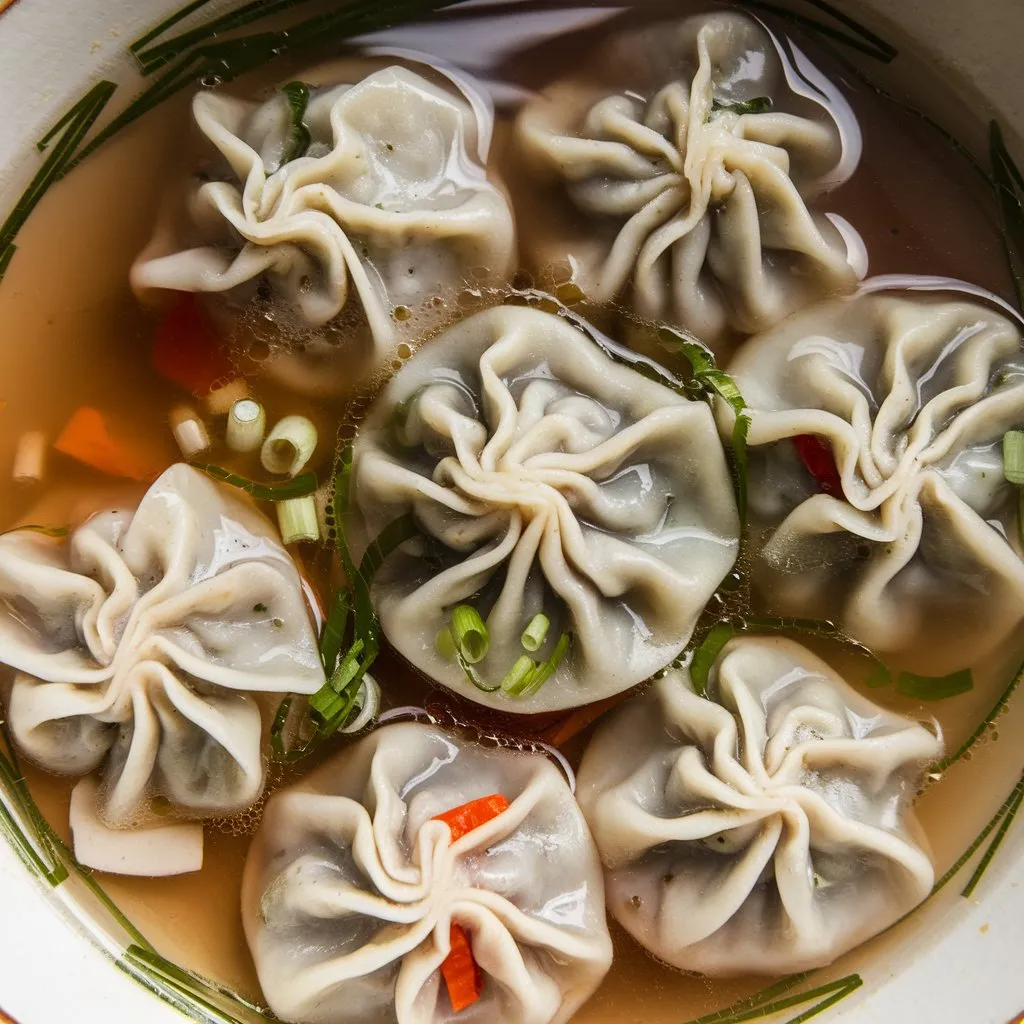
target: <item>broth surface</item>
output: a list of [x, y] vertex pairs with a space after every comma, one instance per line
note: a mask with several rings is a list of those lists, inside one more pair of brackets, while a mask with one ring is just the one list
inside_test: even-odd
[[[0, 289], [0, 447], [0, 466], [9, 467], [18, 438], [25, 430], [42, 430], [52, 439], [74, 409], [86, 404], [108, 411], [169, 463], [178, 459], [166, 417], [181, 396], [149, 366], [155, 316], [139, 306], [128, 286], [128, 267], [147, 241], [163, 195], [195, 161], [195, 151], [181, 146], [182, 136], [194, 140], [186, 94], [163, 106], [118, 136], [48, 193], [18, 237], [18, 250]], [[790, 34], [847, 96], [864, 132], [864, 156], [853, 178], [828, 197], [828, 206], [856, 226], [868, 247], [871, 275], [902, 273], [960, 278], [1014, 301], [993, 204], [974, 168], [933, 127], [892, 100], [879, 96], [791, 26], [771, 23], [774, 30]], [[420, 51], [452, 60], [494, 85], [499, 101], [494, 163], [502, 168], [523, 236], [538, 228], [530, 181], [517, 172], [509, 132], [516, 111], [506, 101], [571, 71], [598, 40], [655, 12], [560, 8], [499, 15], [455, 8], [427, 23], [383, 32], [373, 42]], [[262, 1001], [238, 912], [241, 866], [258, 813], [208, 825], [203, 871], [168, 879], [101, 878], [114, 900], [168, 958], [234, 988], [248, 1000]], [[963, 764], [929, 783], [916, 805], [941, 874], [950, 867], [1002, 802], [1019, 769], [1019, 757], [1006, 737], [1024, 728], [1020, 700], [1012, 702]], [[719, 1008], [767, 983], [762, 978], [714, 981], [682, 975], [657, 963], [612, 923], [616, 957], [610, 975], [575, 1019], [582, 1024], [641, 1021], [648, 1024], [678, 1024]], [[143, 487], [114, 482], [51, 452], [47, 477], [41, 485], [14, 485], [8, 472], [0, 475], [0, 530], [26, 522], [77, 522], [86, 513], [140, 497]], [[315, 419], [324, 438], [351, 431], [380, 378], [350, 401], [343, 398], [303, 398], [269, 382], [260, 369], [269, 349], [251, 318], [236, 331], [236, 357], [271, 420], [284, 413], [301, 412]], [[938, 720], [950, 752], [969, 736], [1013, 674], [1022, 652], [1012, 642], [974, 667], [975, 688], [962, 696], [924, 706], [896, 696], [891, 689], [869, 692], [873, 700], [910, 716]], [[480, 712], [433, 692], [396, 657], [385, 655], [374, 670], [390, 706], [439, 702], [461, 719], [482, 720]], [[66, 840], [68, 799], [74, 782], [25, 766], [31, 789], [46, 817]], [[915, 926], [912, 920], [850, 954], [828, 972], [837, 977], [892, 950]], [[292, 66], [282, 62], [222, 87], [233, 95], [264, 95], [269, 85], [288, 80]], [[323, 603], [337, 572], [329, 558], [306, 545], [298, 554]], [[940, 74], [906, 53], [900, 63], [912, 69], [915, 98], [943, 88]], [[445, 297], [448, 305], [424, 328], [433, 333], [470, 305], [499, 301], [499, 296]], [[857, 684], [864, 665], [830, 645], [807, 642]], [[616, 336], [616, 310], [587, 310], [583, 313]], [[710, 9], [688, 0], [671, 8], [676, 18]], [[574, 762], [583, 746], [584, 732], [564, 748]], [[322, 445], [321, 472], [329, 468], [330, 444]]]

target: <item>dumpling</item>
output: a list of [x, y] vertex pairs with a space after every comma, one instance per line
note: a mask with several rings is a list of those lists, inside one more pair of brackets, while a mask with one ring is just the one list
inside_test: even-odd
[[102, 767], [103, 784], [98, 809], [107, 825], [124, 826], [147, 817], [152, 798], [165, 798], [181, 816], [198, 817], [232, 812], [248, 806], [261, 794], [264, 778], [261, 711], [250, 691], [314, 693], [325, 681], [297, 569], [269, 524], [254, 510], [192, 468], [179, 463], [153, 483], [136, 510], [113, 510], [94, 515], [62, 542], [23, 530], [0, 536], [0, 661], [16, 671], [8, 706], [8, 722], [16, 745], [34, 762], [56, 773], [83, 775]]
[[[132, 268], [132, 283], [137, 290], [168, 289], [252, 296], [260, 279], [308, 325], [322, 325], [339, 316], [354, 298], [365, 315], [376, 359], [383, 357], [398, 339], [393, 311], [400, 307], [415, 308], [483, 272], [485, 280], [503, 281], [516, 262], [514, 224], [504, 193], [486, 175], [492, 114], [467, 77], [376, 62], [349, 62], [308, 72], [304, 83], [291, 83], [260, 105], [211, 90], [197, 93], [193, 102], [194, 121], [220, 158], [189, 196], [184, 226], [162, 230]], [[352, 375], [352, 352], [347, 352], [348, 376]]]
[[[842, 96], [800, 51], [779, 42], [756, 19], [736, 12], [717, 12], [627, 33], [610, 52], [600, 52], [590, 63], [598, 72], [554, 84], [524, 109], [518, 122], [518, 143], [537, 172], [562, 188], [577, 214], [538, 258], [541, 264], [568, 256], [579, 285], [593, 301], [608, 302], [628, 292], [641, 314], [680, 325], [711, 343], [729, 329], [747, 332], [765, 329], [793, 310], [824, 294], [851, 291], [866, 271], [866, 250], [853, 228], [836, 215], [813, 212], [807, 202], [851, 177], [860, 157], [860, 134], [854, 117]], [[644, 55], [645, 79], [608, 94], [608, 68], [637, 66], [636, 53]], [[635, 57], [624, 62], [620, 49]]]
[[[410, 511], [425, 537], [390, 556], [375, 578], [372, 595], [386, 636], [402, 655], [434, 679], [479, 703], [525, 713], [579, 706], [629, 688], [662, 668], [684, 647], [706, 602], [735, 562], [740, 527], [730, 475], [708, 405], [690, 401], [609, 357], [597, 344], [560, 316], [522, 307], [495, 307], [469, 318], [420, 349], [380, 395], [355, 439], [352, 532], [355, 548], [365, 548], [389, 522]], [[482, 692], [434, 642], [456, 605], [470, 603], [487, 622], [490, 650], [476, 668], [483, 682], [495, 687], [524, 653], [520, 637], [535, 614], [546, 614], [551, 628], [537, 659], [547, 659], [563, 633], [572, 634], [572, 649], [545, 684], [529, 696]]]
[[[245, 865], [242, 898], [244, 928], [265, 997], [278, 1018], [304, 1024], [439, 1024], [443, 1022], [545, 1024], [567, 1021], [595, 989], [610, 966], [612, 951], [606, 924], [600, 863], [587, 827], [561, 772], [542, 755], [483, 748], [427, 724], [405, 723], [383, 727], [330, 761], [300, 784], [272, 795]], [[467, 943], [481, 983], [477, 1001], [454, 1010], [441, 974], [453, 938], [464, 951]], [[454, 832], [438, 815], [455, 821]], [[483, 803], [488, 814], [472, 813]]]
[[[1016, 488], [1005, 480], [1002, 461], [1003, 433], [1024, 423], [1024, 356], [1019, 328], [996, 310], [962, 298], [878, 292], [814, 306], [744, 345], [728, 369], [750, 407], [751, 509], [767, 533], [758, 571], [778, 611], [836, 615], [847, 631], [869, 646], [884, 651], [929, 650], [943, 662], [969, 663], [1013, 630], [1024, 614], [1024, 578]], [[731, 411], [722, 408], [723, 423], [731, 423]]]
[[609, 911], [641, 944], [669, 965], [710, 975], [745, 973], [782, 974], [823, 966], [895, 922], [929, 895], [935, 873], [910, 806], [924, 765], [941, 755], [941, 742], [929, 729], [882, 709], [857, 693], [815, 654], [787, 639], [746, 637], [729, 641], [711, 668], [708, 698], [695, 694], [687, 671], [673, 671], [621, 708], [598, 733], [585, 753], [578, 780], [578, 796], [604, 862]]

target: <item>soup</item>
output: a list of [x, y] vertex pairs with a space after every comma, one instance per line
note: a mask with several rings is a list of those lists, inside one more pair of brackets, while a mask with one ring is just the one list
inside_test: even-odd
[[[239, 1019], [267, 1004], [284, 1019], [695, 1020], [750, 997], [764, 1012], [815, 968], [828, 996], [855, 990], [863, 963], [898, 949], [924, 911], [903, 922], [1002, 807], [1019, 759], [1000, 737], [1014, 728], [1022, 583], [1019, 498], [1020, 320], [992, 196], [968, 158], [931, 122], [859, 77], [813, 24], [741, 7], [451, 8], [339, 48], [284, 54], [227, 83], [208, 76], [121, 131], [48, 193], [21, 230], [0, 291], [0, 323], [29, 344], [4, 346], [2, 379], [30, 383], [1, 395], [4, 527], [0, 585], [8, 728], [36, 806], [160, 955], [235, 993]], [[913, 97], [948, 94], [936, 72], [912, 62]], [[948, 129], [976, 136], [970, 113], [950, 105]]]

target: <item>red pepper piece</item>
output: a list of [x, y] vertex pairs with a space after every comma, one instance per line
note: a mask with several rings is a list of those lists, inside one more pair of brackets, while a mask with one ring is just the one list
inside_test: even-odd
[[793, 443], [799, 457], [806, 468], [818, 484], [820, 491], [828, 495], [841, 498], [843, 494], [841, 478], [831, 449], [818, 435], [794, 435]]
[[184, 292], [176, 298], [174, 303], [164, 316], [158, 328], [152, 354], [153, 367], [166, 379], [200, 397], [208, 395], [217, 384], [225, 381], [234, 375], [233, 367], [222, 349], [220, 340], [204, 316], [194, 295]]

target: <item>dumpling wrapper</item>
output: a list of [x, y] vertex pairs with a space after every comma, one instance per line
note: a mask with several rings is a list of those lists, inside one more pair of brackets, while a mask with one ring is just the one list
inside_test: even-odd
[[264, 780], [261, 710], [250, 691], [312, 694], [325, 680], [298, 572], [270, 524], [252, 507], [196, 470], [178, 463], [153, 483], [136, 510], [113, 510], [94, 515], [62, 541], [21, 530], [0, 536], [0, 661], [17, 671], [8, 704], [8, 721], [15, 744], [30, 760], [57, 774], [85, 775], [102, 766], [101, 818], [111, 827], [128, 826], [146, 817], [152, 797], [163, 796], [181, 816], [202, 817], [245, 809], [261, 794]]
[[[718, 12], [640, 29], [617, 38], [587, 64], [598, 71], [556, 82], [525, 107], [517, 123], [517, 141], [538, 175], [561, 186], [577, 212], [534, 259], [541, 263], [564, 262], [567, 254], [576, 281], [591, 300], [608, 302], [628, 294], [640, 314], [680, 325], [707, 342], [715, 342], [728, 328], [746, 333], [765, 329], [793, 310], [826, 294], [852, 291], [867, 269], [866, 250], [855, 230], [839, 216], [812, 211], [808, 202], [851, 177], [859, 161], [861, 142], [855, 117], [840, 93], [796, 48], [779, 42], [755, 18], [736, 12]], [[634, 68], [632, 84], [611, 96], [605, 83], [609, 68]], [[738, 112], [731, 107], [766, 99], [772, 104], [765, 112]]]
[[787, 639], [746, 637], [728, 642], [712, 667], [707, 698], [695, 694], [687, 671], [672, 671], [641, 696], [628, 702], [601, 728], [584, 754], [576, 791], [604, 862], [609, 911], [639, 943], [671, 966], [715, 976], [745, 973], [786, 974], [824, 966], [895, 922], [929, 895], [935, 874], [910, 805], [925, 765], [941, 756], [942, 742], [925, 727], [882, 709], [856, 692], [816, 655]]
[[77, 783], [71, 793], [69, 817], [75, 859], [82, 866], [109, 873], [147, 877], [163, 877], [195, 872], [202, 869], [204, 845], [203, 826], [195, 822], [179, 822], [146, 826], [130, 829], [113, 829], [106, 826], [100, 818], [97, 807], [101, 798], [98, 781], [88, 776]]
[[[378, 397], [354, 441], [351, 541], [359, 553], [391, 522], [410, 511], [426, 539], [408, 542], [387, 559], [373, 581], [372, 596], [390, 644], [427, 675], [471, 700], [511, 712], [532, 713], [579, 706], [627, 689], [664, 667], [685, 647], [701, 610], [737, 558], [739, 526], [731, 477], [708, 405], [682, 397], [610, 358], [597, 344], [561, 317], [522, 307], [496, 307], [468, 319], [422, 347]], [[547, 659], [563, 630], [573, 635], [573, 647], [554, 675], [534, 695], [520, 698], [478, 690], [455, 661], [439, 652], [434, 641], [459, 603], [472, 603], [487, 622], [491, 650], [475, 668], [489, 685], [496, 685], [523, 652], [519, 636], [535, 613], [546, 613], [552, 626], [536, 660]]]
[[[1001, 442], [1005, 431], [1024, 426], [1024, 358], [1018, 326], [996, 310], [962, 298], [877, 292], [814, 306], [744, 345], [728, 368], [749, 406], [750, 508], [768, 531], [758, 570], [774, 607], [783, 612], [837, 615], [844, 629], [870, 647], [885, 651], [926, 650], [943, 663], [970, 664], [1015, 629], [1024, 612], [1024, 564], [1019, 537], [1017, 488], [1005, 481]], [[843, 486], [841, 495], [823, 494], [798, 458], [790, 438], [813, 434], [830, 449]], [[732, 411], [721, 408], [722, 426], [731, 430]]]
[[[193, 100], [194, 121], [221, 159], [213, 170], [222, 180], [200, 181], [188, 197], [184, 228], [162, 228], [132, 268], [132, 286], [142, 293], [155, 288], [252, 296], [259, 279], [265, 279], [276, 297], [314, 328], [338, 317], [355, 298], [368, 323], [369, 350], [360, 352], [360, 330], [348, 329], [341, 347], [304, 339], [318, 365], [328, 358], [334, 372], [353, 380], [385, 357], [401, 337], [392, 310], [402, 305], [413, 310], [471, 279], [476, 284], [506, 280], [516, 261], [514, 222], [505, 195], [486, 175], [492, 114], [467, 77], [365, 61], [351, 61], [307, 72], [304, 80], [313, 82], [303, 121], [311, 138], [305, 154], [284, 162], [292, 139], [292, 113], [281, 90], [261, 105], [216, 91], [200, 91]], [[294, 379], [299, 371], [288, 365], [285, 379]]]
[[[561, 1024], [592, 994], [611, 964], [612, 952], [605, 917], [600, 864], [585, 822], [560, 771], [542, 755], [482, 748], [427, 724], [405, 723], [385, 726], [332, 759], [298, 785], [272, 795], [246, 861], [242, 895], [243, 922], [264, 995], [280, 1019], [305, 1024], [492, 1024]], [[479, 1001], [458, 1013], [452, 1011], [439, 968], [448, 953], [452, 922], [464, 928], [484, 983]], [[495, 792], [506, 796], [510, 809], [452, 842], [448, 826], [433, 817]]]

